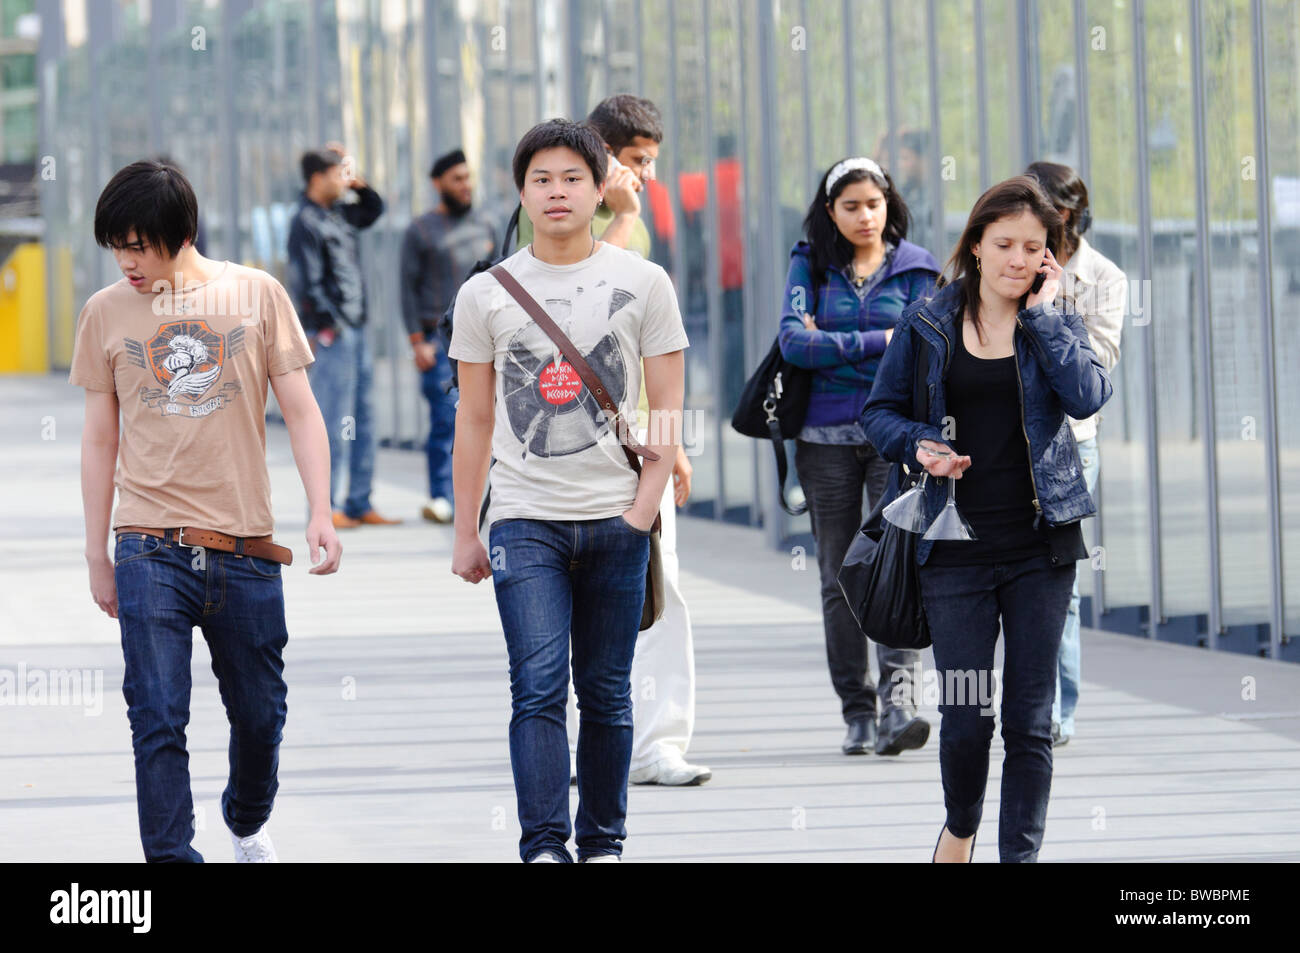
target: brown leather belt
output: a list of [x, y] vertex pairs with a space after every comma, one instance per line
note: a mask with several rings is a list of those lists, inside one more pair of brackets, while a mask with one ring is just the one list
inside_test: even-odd
[[276, 562], [287, 566], [292, 564], [293, 555], [291, 549], [274, 543], [271, 536], [253, 537], [239, 537], [215, 531], [188, 527], [162, 529], [134, 526], [122, 526], [115, 529], [116, 534], [141, 534], [161, 538], [168, 542], [187, 547], [199, 547], [232, 553], [252, 556]]

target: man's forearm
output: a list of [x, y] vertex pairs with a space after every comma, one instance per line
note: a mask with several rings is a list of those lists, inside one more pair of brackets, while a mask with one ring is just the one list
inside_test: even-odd
[[83, 437], [81, 451], [81, 481], [85, 522], [85, 555], [87, 559], [102, 557], [107, 558], [107, 546], [114, 492], [114, 473], [118, 449], [116, 440], [110, 443], [91, 438], [87, 433]]
[[493, 424], [491, 418], [475, 420], [462, 411], [464, 400], [458, 409], [453, 450], [453, 494], [455, 501], [455, 533], [459, 536], [477, 536], [479, 509], [488, 475]]
[[284, 417], [290, 437], [292, 451], [308, 501], [311, 518], [329, 515], [331, 507], [330, 494], [330, 461], [328, 435], [319, 409], [313, 401], [309, 409]]
[[626, 249], [633, 235], [638, 216], [633, 214], [618, 214], [612, 220], [600, 237], [601, 241]]

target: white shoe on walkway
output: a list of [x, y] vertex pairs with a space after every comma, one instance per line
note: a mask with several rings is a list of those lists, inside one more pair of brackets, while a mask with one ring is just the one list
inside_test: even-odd
[[231, 836], [234, 847], [236, 863], [279, 863], [275, 849], [264, 825], [259, 831], [246, 837], [240, 837], [231, 831]]
[[430, 498], [422, 508], [421, 514], [424, 519], [433, 522], [445, 524], [453, 522], [454, 516], [454, 508], [450, 501], [444, 497]]
[[530, 858], [529, 863], [561, 863], [563, 862], [555, 852], [550, 850], [544, 850]]
[[606, 853], [592, 856], [578, 862], [583, 863], [616, 862], [622, 862], [619, 855]]
[[668, 786], [692, 786], [699, 785], [711, 779], [711, 772], [707, 767], [689, 764], [679, 758], [664, 758], [646, 767], [630, 772], [629, 781], [634, 784], [652, 784]]

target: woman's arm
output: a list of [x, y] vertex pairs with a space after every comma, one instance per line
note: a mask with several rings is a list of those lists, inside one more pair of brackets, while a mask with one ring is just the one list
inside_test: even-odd
[[937, 426], [914, 419], [913, 384], [918, 349], [916, 335], [911, 321], [906, 313], [895, 329], [892, 342], [881, 359], [872, 390], [860, 418], [860, 423], [869, 441], [885, 459], [891, 462], [913, 462], [920, 440], [942, 444], [942, 432]]
[[1067, 414], [1076, 419], [1085, 419], [1098, 412], [1112, 394], [1113, 388], [1105, 368], [1091, 346], [1088, 335], [1079, 316], [1073, 313], [1063, 314], [1049, 301], [1044, 301], [1020, 312], [1019, 323], [1030, 339], [1034, 355]]
[[887, 344], [885, 331], [863, 331], [831, 332], [805, 326], [805, 315], [816, 311], [810, 261], [806, 254], [792, 254], [785, 292], [778, 340], [783, 357], [796, 366], [807, 369], [829, 368], [844, 364], [855, 364], [883, 353]]

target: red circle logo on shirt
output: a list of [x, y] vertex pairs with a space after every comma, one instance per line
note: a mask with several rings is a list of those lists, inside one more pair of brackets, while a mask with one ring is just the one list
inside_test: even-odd
[[581, 391], [582, 385], [579, 375], [566, 360], [557, 364], [553, 363], [545, 367], [539, 376], [539, 387], [542, 397], [551, 405], [560, 405], [568, 403], [575, 399]]

